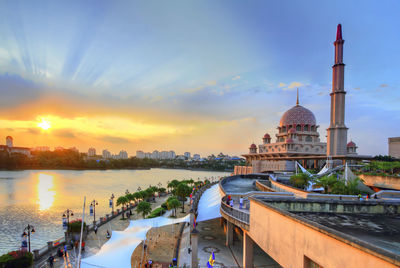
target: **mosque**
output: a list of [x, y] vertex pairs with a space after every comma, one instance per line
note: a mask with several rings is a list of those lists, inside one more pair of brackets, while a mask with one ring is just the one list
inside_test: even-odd
[[347, 133], [348, 129], [345, 124], [345, 102], [344, 77], [343, 46], [342, 31], [340, 23], [337, 28], [336, 42], [334, 42], [335, 50], [335, 62], [333, 66], [333, 76], [331, 97], [330, 120], [330, 125], [327, 131], [327, 143], [320, 141], [320, 136], [318, 130], [319, 126], [313, 112], [299, 104], [299, 96], [297, 90], [297, 104], [285, 112], [281, 118], [277, 128], [278, 132], [275, 136], [275, 142], [271, 142], [273, 137], [267, 132], [262, 139], [263, 143], [258, 146], [254, 143], [250, 145], [248, 154], [243, 155], [250, 166], [244, 167], [235, 167], [235, 174], [244, 174], [265, 172], [288, 171], [295, 171], [295, 161], [297, 161], [306, 168], [320, 168], [329, 160], [332, 165], [337, 165], [346, 161], [351, 161], [363, 159], [368, 157], [358, 156], [356, 144], [352, 141], [347, 143]]

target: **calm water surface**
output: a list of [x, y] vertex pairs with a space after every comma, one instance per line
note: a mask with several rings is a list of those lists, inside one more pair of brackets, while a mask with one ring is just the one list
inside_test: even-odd
[[[217, 172], [163, 169], [153, 169], [149, 170], [141, 170], [73, 171], [65, 170], [57, 171], [51, 170], [0, 171], [0, 255], [20, 247], [22, 231], [28, 223], [35, 227], [36, 233], [31, 235], [31, 248], [36, 249], [45, 246], [47, 241], [55, 240], [63, 236], [62, 221], [63, 212], [68, 208], [73, 210], [75, 214], [73, 218], [82, 218], [82, 212], [83, 196], [87, 197], [87, 203], [96, 198], [99, 204], [96, 208], [96, 218], [112, 212], [107, 203], [112, 193], [117, 197], [122, 196], [127, 188], [130, 192], [136, 192], [138, 187], [144, 188], [162, 183], [165, 188], [168, 181], [175, 179], [179, 180], [192, 178], [194, 180], [228, 175], [229, 173]], [[93, 217], [88, 216], [88, 206], [86, 206], [85, 222], [93, 222]]]

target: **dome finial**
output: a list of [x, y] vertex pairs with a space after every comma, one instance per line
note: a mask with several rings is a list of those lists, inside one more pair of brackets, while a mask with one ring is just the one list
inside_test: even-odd
[[299, 92], [297, 87], [297, 97], [296, 106], [299, 106]]

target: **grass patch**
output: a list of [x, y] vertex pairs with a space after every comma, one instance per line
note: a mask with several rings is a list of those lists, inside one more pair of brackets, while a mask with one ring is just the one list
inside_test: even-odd
[[167, 211], [164, 208], [160, 207], [159, 207], [155, 209], [151, 212], [151, 214], [146, 218], [154, 218], [162, 215]]

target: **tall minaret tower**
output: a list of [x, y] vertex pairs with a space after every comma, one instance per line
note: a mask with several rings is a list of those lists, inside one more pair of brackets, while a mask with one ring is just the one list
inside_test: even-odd
[[344, 90], [344, 69], [345, 65], [343, 62], [343, 47], [344, 41], [342, 38], [342, 33], [341, 24], [338, 24], [337, 29], [336, 41], [334, 42], [335, 50], [335, 63], [333, 66], [333, 76], [331, 98], [330, 125], [327, 131], [327, 156], [346, 155], [347, 153], [347, 131], [348, 129], [345, 125], [345, 97], [346, 93]]

